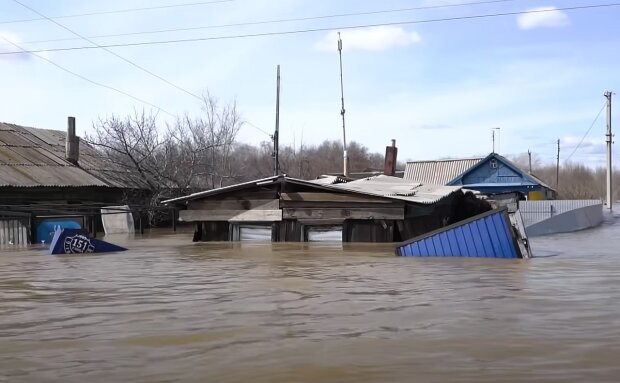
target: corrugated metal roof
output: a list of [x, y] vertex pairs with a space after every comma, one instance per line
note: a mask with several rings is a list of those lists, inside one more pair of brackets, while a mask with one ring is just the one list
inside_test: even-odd
[[434, 184], [439, 185], [445, 185], [460, 175], [480, 162], [484, 158], [472, 158], [468, 159], [456, 159], [425, 161], [415, 161], [407, 163], [405, 171], [404, 179], [417, 182]]
[[426, 184], [389, 176], [381, 175], [379, 176], [328, 186], [336, 189], [362, 193], [377, 196], [401, 200], [408, 202], [420, 204], [434, 204], [454, 193], [462, 189], [460, 186], [450, 186]]
[[284, 176], [276, 176], [196, 193], [187, 196], [164, 201], [163, 204], [176, 203], [197, 199], [257, 186], [272, 184], [281, 180], [301, 185], [309, 186], [329, 191], [334, 190], [398, 200], [419, 204], [433, 204], [462, 189], [460, 186], [426, 185], [405, 180], [400, 178], [381, 175], [374, 177], [342, 183], [319, 184], [316, 180], [308, 181], [291, 178]]
[[41, 186], [71, 187], [80, 186], [97, 186], [106, 187], [108, 184], [77, 167], [69, 166], [36, 166], [14, 165], [10, 166], [0, 165], [0, 186], [32, 187]]
[[139, 178], [134, 176], [128, 171], [112, 163], [102, 154], [84, 141], [80, 141], [80, 151], [79, 166], [74, 165], [65, 160], [65, 143], [66, 133], [62, 131], [38, 129], [0, 122], [0, 186], [30, 187], [39, 186], [80, 187], [89, 186], [131, 188], [142, 188], [146, 186], [139, 182]]
[[444, 256], [473, 257], [502, 258], [512, 259], [517, 258], [527, 258], [529, 254], [522, 254], [512, 229], [509, 217], [506, 210], [494, 210], [476, 216], [469, 219], [437, 230], [412, 239], [397, 246], [396, 253], [401, 256], [426, 257]]
[[347, 182], [347, 179], [343, 177], [335, 175], [321, 175], [319, 178], [312, 180], [307, 181], [309, 182], [320, 185], [330, 185], [338, 183], [343, 183]]
[[[267, 178], [250, 181], [242, 183], [209, 190], [204, 191], [195, 193], [189, 195], [168, 200], [162, 201], [162, 204], [177, 203], [216, 195], [228, 192], [230, 192], [247, 188], [257, 186], [270, 184], [276, 181], [280, 178], [287, 178], [284, 176], [273, 176]], [[310, 183], [309, 181], [304, 181]]]

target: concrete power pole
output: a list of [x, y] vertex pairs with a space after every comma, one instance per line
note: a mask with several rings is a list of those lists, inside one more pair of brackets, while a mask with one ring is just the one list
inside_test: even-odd
[[557, 142], [557, 154], [556, 173], [556, 190], [559, 186], [559, 175], [560, 157], [560, 139], [558, 139]]
[[349, 173], [349, 169], [347, 149], [346, 135], [345, 122], [345, 109], [344, 102], [343, 79], [342, 54], [342, 40], [340, 37], [340, 33], [338, 33], [339, 38], [338, 43], [338, 47], [340, 63], [340, 75], [341, 97], [341, 110], [343, 133], [343, 146], [344, 176], [348, 177]]
[[607, 207], [609, 210], [613, 210], [613, 193], [612, 176], [613, 172], [612, 165], [612, 146], [613, 142], [612, 125], [612, 92], [609, 91], [604, 94], [607, 99], [607, 131], [606, 135], [607, 153]]
[[279, 158], [279, 117], [280, 95], [280, 64], [277, 67], [277, 83], [276, 106], [276, 113], [275, 130], [273, 138], [274, 144], [274, 176], [280, 175]]

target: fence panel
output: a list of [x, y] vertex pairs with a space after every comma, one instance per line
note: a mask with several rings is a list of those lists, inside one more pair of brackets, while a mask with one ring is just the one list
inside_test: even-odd
[[557, 215], [581, 208], [601, 204], [602, 200], [542, 200], [540, 201], [519, 201], [519, 207], [525, 226], [528, 227]]

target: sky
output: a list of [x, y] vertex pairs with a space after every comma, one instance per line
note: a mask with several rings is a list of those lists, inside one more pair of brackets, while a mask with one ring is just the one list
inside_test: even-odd
[[[342, 138], [340, 80], [337, 32], [341, 32], [347, 139], [357, 141], [373, 151], [383, 152], [394, 138], [399, 148], [399, 160], [412, 160], [471, 157], [489, 154], [493, 149], [492, 130], [496, 128], [496, 152], [509, 156], [530, 151], [544, 162], [554, 162], [559, 138], [561, 161], [578, 161], [594, 167], [605, 163], [605, 111], [595, 120], [605, 103], [604, 92], [619, 90], [620, 6], [570, 10], [565, 8], [609, 4], [615, 0], [380, 0], [195, 0], [117, 0], [95, 1], [65, 0], [18, 0], [53, 22], [12, 0], [0, 0], [0, 71], [3, 80], [0, 95], [0, 121], [41, 128], [65, 130], [67, 116], [76, 116], [79, 135], [86, 135], [100, 118], [129, 115], [136, 110], [157, 111], [162, 126], [176, 115], [200, 113], [200, 103], [194, 96], [208, 93], [225, 103], [235, 101], [245, 122], [237, 139], [254, 144], [269, 140], [275, 126], [276, 66], [281, 65], [280, 144], [309, 145]], [[57, 50], [63, 48], [94, 46], [71, 31], [103, 46], [174, 40], [178, 42], [89, 49]], [[7, 41], [27, 50], [45, 50], [35, 55], [25, 53]], [[184, 31], [151, 33], [144, 32], [190, 28]], [[120, 90], [123, 94], [92, 82]]]

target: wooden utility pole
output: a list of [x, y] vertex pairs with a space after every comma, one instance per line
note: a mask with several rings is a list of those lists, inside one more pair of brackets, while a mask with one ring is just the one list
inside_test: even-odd
[[343, 148], [344, 176], [348, 177], [349, 173], [349, 169], [347, 149], [346, 133], [345, 124], [345, 107], [344, 102], [343, 79], [342, 52], [342, 40], [339, 32], [338, 34], [339, 38], [338, 42], [338, 46], [340, 65], [340, 75], [341, 97], [341, 114], [342, 118], [343, 138]]
[[607, 153], [607, 208], [611, 211], [613, 208], [613, 198], [612, 175], [613, 171], [612, 166], [612, 146], [613, 142], [612, 127], [612, 92], [609, 91], [604, 94], [607, 99], [607, 131], [606, 135]]
[[556, 173], [556, 191], [559, 185], [559, 175], [560, 157], [560, 139], [558, 139], [557, 142], [557, 154]]
[[277, 67], [277, 84], [276, 107], [276, 113], [275, 130], [273, 138], [274, 144], [274, 176], [280, 175], [279, 158], [279, 116], [280, 94], [280, 64]]
[[528, 148], [528, 155], [529, 169], [528, 167], [529, 171], [529, 174], [532, 174], [532, 154], [530, 150]]

